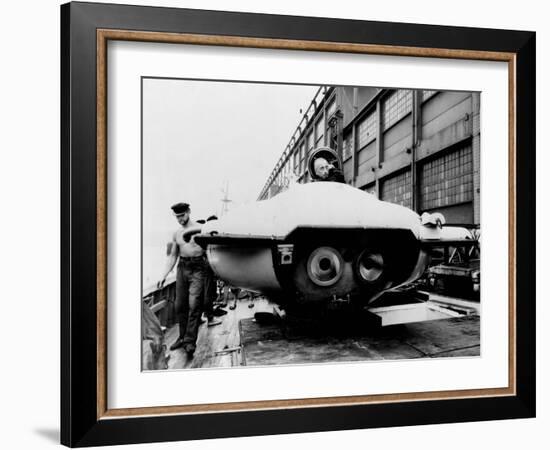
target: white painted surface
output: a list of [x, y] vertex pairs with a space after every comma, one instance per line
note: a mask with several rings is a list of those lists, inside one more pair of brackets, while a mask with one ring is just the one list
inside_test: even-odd
[[349, 229], [357, 228], [370, 229], [399, 229], [410, 230], [418, 238], [420, 234], [421, 223], [418, 215], [408, 208], [398, 205], [378, 200], [375, 196], [343, 183], [329, 182], [315, 182], [304, 184], [298, 184], [267, 200], [250, 203], [230, 211], [218, 221], [211, 221], [203, 227], [204, 234], [215, 230], [220, 234], [284, 238], [297, 228], [302, 227]]

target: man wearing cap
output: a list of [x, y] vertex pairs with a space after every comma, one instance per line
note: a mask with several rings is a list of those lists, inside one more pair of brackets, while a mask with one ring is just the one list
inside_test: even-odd
[[201, 303], [204, 284], [206, 263], [203, 249], [190, 238], [183, 235], [201, 226], [190, 219], [191, 210], [188, 203], [178, 203], [170, 207], [181, 227], [173, 234], [164, 274], [158, 284], [159, 289], [163, 286], [166, 278], [178, 260], [176, 280], [176, 292], [175, 307], [176, 317], [179, 324], [179, 338], [171, 345], [170, 350], [174, 350], [182, 346], [190, 358], [194, 355], [201, 313]]

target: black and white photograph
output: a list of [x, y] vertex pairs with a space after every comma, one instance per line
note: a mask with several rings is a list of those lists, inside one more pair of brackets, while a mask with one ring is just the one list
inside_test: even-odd
[[141, 325], [142, 371], [327, 364], [441, 358], [478, 358], [482, 353], [480, 334], [481, 297], [480, 292], [480, 172], [480, 92], [363, 86], [313, 85], [197, 79], [141, 77], [141, 118], [142, 304]]

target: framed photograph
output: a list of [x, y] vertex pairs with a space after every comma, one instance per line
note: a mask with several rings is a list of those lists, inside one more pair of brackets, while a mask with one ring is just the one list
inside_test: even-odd
[[72, 447], [533, 417], [535, 413], [535, 232], [535, 32], [85, 3], [71, 3], [61, 6], [62, 220], [61, 397], [61, 442]]

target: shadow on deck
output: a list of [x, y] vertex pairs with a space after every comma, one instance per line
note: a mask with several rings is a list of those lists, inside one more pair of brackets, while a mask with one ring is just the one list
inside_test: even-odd
[[[263, 298], [254, 300], [254, 307], [249, 308], [250, 303], [245, 299], [238, 301], [235, 310], [226, 309], [228, 313], [220, 317], [223, 323], [209, 328], [205, 322], [200, 327], [195, 355], [191, 360], [181, 348], [170, 352], [169, 369], [220, 368], [239, 366], [263, 366], [274, 365], [409, 359], [443, 357], [474, 357], [480, 355], [480, 322], [478, 314], [447, 319], [378, 327], [374, 327], [364, 323], [359, 326], [351, 326], [353, 318], [349, 316], [331, 317], [329, 321], [303, 323], [299, 321], [287, 320], [283, 322], [259, 323], [254, 319], [255, 312], [273, 312], [273, 305]], [[166, 342], [168, 347], [178, 338], [177, 324], [166, 331]]]

